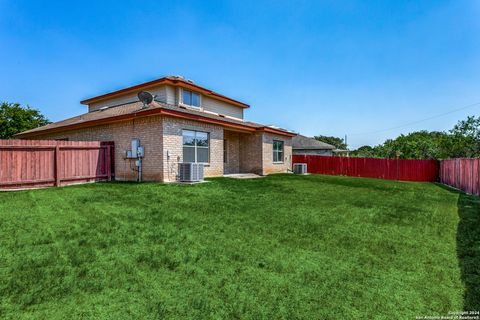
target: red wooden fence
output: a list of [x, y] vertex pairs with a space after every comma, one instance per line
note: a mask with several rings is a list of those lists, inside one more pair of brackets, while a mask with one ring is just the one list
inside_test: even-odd
[[462, 159], [442, 160], [440, 163], [440, 179], [441, 183], [451, 186], [471, 194], [480, 195], [480, 159]]
[[57, 186], [103, 180], [111, 180], [113, 175], [113, 164], [114, 146], [113, 142], [86, 141], [63, 141], [41, 140], [0, 140], [0, 189], [36, 188], [38, 187]]
[[307, 172], [330, 175], [341, 175], [359, 177], [377, 178], [391, 180], [416, 181], [438, 181], [439, 167], [439, 162], [436, 160], [416, 160], [394, 159], [363, 158], [349, 157], [337, 157], [314, 155], [293, 155], [292, 163], [307, 163]]

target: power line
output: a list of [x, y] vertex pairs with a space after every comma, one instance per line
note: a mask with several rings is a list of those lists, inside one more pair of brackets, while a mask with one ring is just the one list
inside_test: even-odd
[[408, 126], [426, 121], [440, 117], [453, 113], [466, 109], [476, 106], [480, 106], [480, 102], [479, 102], [468, 105], [440, 114], [430, 117], [419, 120], [412, 122], [407, 123], [397, 126], [389, 128], [374, 131], [359, 133], [348, 134], [351, 135], [361, 135], [378, 133], [392, 130]]

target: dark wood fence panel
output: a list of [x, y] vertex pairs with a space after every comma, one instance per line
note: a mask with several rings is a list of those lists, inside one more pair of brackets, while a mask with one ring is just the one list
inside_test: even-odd
[[415, 160], [393, 159], [366, 158], [346, 157], [337, 157], [313, 155], [293, 155], [292, 163], [306, 163], [308, 172], [313, 173], [332, 175], [341, 175], [359, 177], [365, 177], [391, 180], [414, 181], [438, 181], [439, 162], [435, 160]]
[[442, 160], [440, 163], [440, 179], [441, 183], [451, 186], [471, 194], [480, 195], [480, 159], [460, 159]]
[[63, 141], [41, 140], [0, 140], [0, 189], [32, 188], [54, 186], [61, 186], [70, 184], [104, 180], [111, 180], [114, 174], [113, 170], [114, 166], [113, 162], [114, 148], [113, 142], [88, 141]]

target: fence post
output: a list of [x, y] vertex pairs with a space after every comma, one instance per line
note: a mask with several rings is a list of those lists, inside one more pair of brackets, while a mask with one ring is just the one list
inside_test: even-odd
[[477, 178], [478, 184], [477, 195], [480, 196], [480, 159], [476, 159], [477, 163], [478, 173], [478, 180]]
[[57, 188], [60, 184], [60, 148], [57, 141], [57, 145], [55, 146], [54, 159], [54, 168], [55, 180], [55, 184], [54, 184]]
[[474, 174], [474, 161], [472, 160], [470, 160], [471, 167], [470, 172], [470, 181], [469, 185], [471, 186], [471, 191], [468, 193], [475, 194], [475, 190], [474, 183], [475, 179]]
[[396, 166], [396, 180], [400, 180], [400, 159], [397, 157], [395, 162]]
[[439, 171], [438, 169], [439, 174], [438, 178], [441, 184], [442, 182], [443, 184], [443, 164], [442, 160], [439, 160], [438, 165], [439, 163]]
[[457, 158], [456, 160], [455, 158], [455, 187], [459, 189], [460, 189], [460, 165], [459, 161], [461, 161]]
[[111, 181], [111, 145], [107, 145], [107, 147], [105, 151], [106, 152], [105, 159], [106, 163], [105, 166], [107, 173], [107, 181]]

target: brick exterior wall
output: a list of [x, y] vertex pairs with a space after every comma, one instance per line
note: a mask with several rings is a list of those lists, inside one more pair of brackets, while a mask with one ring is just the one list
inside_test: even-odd
[[131, 149], [131, 141], [134, 137], [140, 139], [141, 145], [145, 147], [145, 157], [143, 161], [143, 180], [148, 181], [163, 181], [162, 142], [162, 118], [159, 116], [152, 116], [137, 119], [73, 130], [69, 130], [59, 133], [44, 134], [36, 136], [34, 139], [63, 139], [67, 138], [71, 141], [114, 141], [115, 145], [115, 180], [124, 180], [135, 181], [137, 177], [137, 172], [131, 169], [135, 167], [134, 160], [128, 159], [123, 159], [122, 150]]
[[[292, 143], [290, 137], [283, 136], [267, 133], [258, 133], [246, 134], [229, 131], [225, 131], [225, 139], [227, 139], [227, 156], [228, 160], [225, 166], [225, 173], [256, 173], [262, 175], [273, 173], [287, 172], [291, 167]], [[283, 163], [273, 163], [273, 140], [284, 141], [284, 159]]]
[[229, 174], [240, 173], [240, 137], [245, 135], [237, 132], [230, 131], [224, 130], [224, 138], [226, 141], [226, 150], [227, 158], [224, 164], [224, 173]]
[[178, 163], [183, 162], [183, 142], [182, 129], [209, 132], [210, 156], [210, 162], [205, 167], [204, 173], [206, 177], [219, 176], [223, 175], [223, 147], [224, 131], [222, 126], [177, 118], [169, 117], [164, 117], [163, 122], [163, 145], [164, 177], [164, 181], [176, 181], [178, 172]]
[[262, 175], [263, 174], [262, 161], [262, 133], [254, 133], [250, 134], [242, 134], [240, 140], [240, 173], [254, 173]]
[[[205, 177], [221, 176], [225, 173], [256, 173], [261, 175], [280, 172], [286, 172], [291, 166], [292, 145], [291, 138], [267, 133], [242, 133], [225, 130], [222, 126], [172, 117], [150, 116], [137, 119], [73, 130], [68, 130], [59, 133], [41, 134], [32, 139], [63, 139], [67, 138], [71, 141], [115, 141], [115, 180], [136, 181], [137, 173], [133, 169], [135, 160], [123, 159], [122, 150], [131, 150], [131, 139], [136, 138], [140, 139], [141, 145], [145, 147], [145, 157], [143, 161], [143, 181], [176, 181], [178, 173], [178, 163], [183, 161], [183, 140], [182, 129], [209, 132], [210, 154], [210, 163], [205, 166]], [[273, 139], [284, 141], [284, 162], [279, 164], [273, 164]], [[224, 167], [223, 150], [224, 138], [227, 138], [227, 162]]]
[[[263, 174], [286, 172], [291, 169], [292, 151], [292, 139], [289, 137], [281, 136], [268, 133], [264, 133], [262, 138], [263, 146], [263, 155], [262, 159], [263, 163]], [[273, 163], [273, 140], [284, 141], [284, 158], [283, 163]]]

